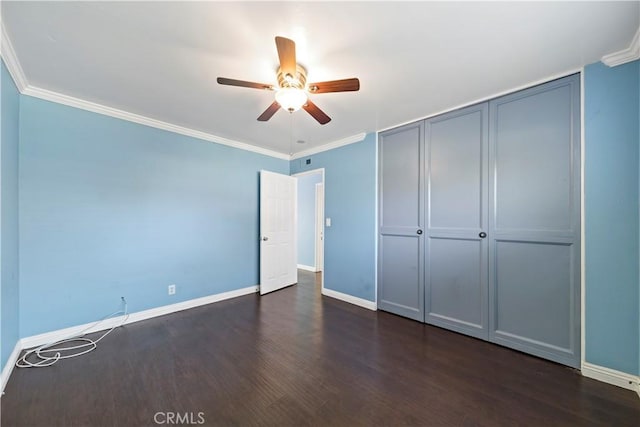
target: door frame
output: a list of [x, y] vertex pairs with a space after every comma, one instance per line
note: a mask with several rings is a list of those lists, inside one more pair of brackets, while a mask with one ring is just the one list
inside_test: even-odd
[[[293, 174], [290, 176], [297, 178], [303, 176], [317, 174], [321, 174], [321, 183], [324, 189], [323, 198], [323, 213], [326, 206], [326, 195], [325, 172], [325, 168], [318, 168], [310, 170]], [[323, 261], [323, 265], [321, 277], [321, 292], [324, 293], [325, 287], [325, 274], [326, 270], [325, 266], [324, 259], [326, 259], [326, 248], [325, 241], [326, 240], [322, 239]], [[315, 252], [315, 248], [317, 248], [317, 241], [319, 237], [317, 231], [317, 226], [316, 228], [315, 236], [316, 242], [314, 249], [314, 258], [317, 258]], [[323, 221], [323, 234], [326, 236], [324, 224], [324, 218]], [[298, 205], [296, 202], [296, 216], [297, 214], [297, 209]], [[296, 240], [297, 238], [297, 228], [296, 230]], [[317, 211], [317, 205], [315, 210], [313, 211]], [[326, 212], [325, 215], [326, 218]]]
[[315, 262], [316, 272], [324, 272], [324, 195], [324, 182], [315, 184]]

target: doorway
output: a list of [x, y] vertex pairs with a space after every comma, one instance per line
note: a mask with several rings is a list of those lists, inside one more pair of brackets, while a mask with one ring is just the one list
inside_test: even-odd
[[325, 202], [324, 191], [324, 169], [316, 169], [293, 175], [297, 180], [297, 267], [302, 270], [309, 271], [321, 275], [324, 270], [324, 206]]

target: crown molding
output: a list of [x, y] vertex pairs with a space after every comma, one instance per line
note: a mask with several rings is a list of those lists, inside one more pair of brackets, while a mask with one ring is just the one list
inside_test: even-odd
[[92, 112], [116, 118], [140, 124], [199, 139], [212, 142], [285, 160], [289, 160], [289, 155], [281, 153], [242, 142], [233, 140], [215, 135], [176, 125], [144, 116], [66, 95], [56, 92], [28, 85], [22, 93], [26, 95]]
[[18, 60], [14, 49], [6, 30], [3, 22], [0, 22], [1, 37], [0, 46], [0, 55], [3, 59], [10, 74], [14, 81], [19, 92], [23, 92], [28, 85], [26, 77], [22, 68]]
[[108, 116], [167, 131], [239, 149], [285, 160], [291, 160], [289, 155], [257, 146], [169, 123], [89, 101], [34, 86], [29, 83], [19, 62], [11, 41], [7, 34], [4, 24], [0, 22], [1, 33], [0, 52], [9, 72], [15, 83], [18, 90], [21, 94], [73, 107]]
[[602, 57], [601, 60], [603, 63], [610, 67], [621, 65], [635, 60], [640, 59], [640, 26], [634, 36], [628, 48]]
[[358, 134], [340, 139], [335, 141], [324, 144], [320, 146], [292, 154], [290, 158], [292, 160], [298, 159], [304, 157], [326, 151], [344, 146], [362, 141], [366, 137], [366, 133], [363, 132]]

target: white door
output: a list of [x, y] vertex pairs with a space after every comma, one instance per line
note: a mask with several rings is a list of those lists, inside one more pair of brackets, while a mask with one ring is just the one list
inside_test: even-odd
[[315, 252], [316, 258], [315, 262], [316, 272], [320, 272], [324, 270], [323, 266], [324, 262], [324, 186], [322, 182], [315, 185], [315, 202], [316, 212], [315, 216], [316, 238], [316, 248]]
[[260, 171], [260, 178], [260, 295], [297, 283], [296, 213], [297, 195], [297, 178], [266, 171]]

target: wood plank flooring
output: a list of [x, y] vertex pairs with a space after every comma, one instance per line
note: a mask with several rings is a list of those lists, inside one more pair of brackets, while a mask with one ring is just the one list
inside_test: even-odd
[[425, 426], [640, 426], [640, 399], [635, 393], [582, 377], [574, 370], [492, 344], [382, 312], [374, 312], [322, 296], [314, 273], [300, 271], [300, 284], [262, 297], [250, 295], [128, 325], [114, 331], [91, 354], [41, 369], [14, 369], [1, 402], [1, 426], [147, 426], [181, 424], [233, 426], [398, 426], [402, 425]]

